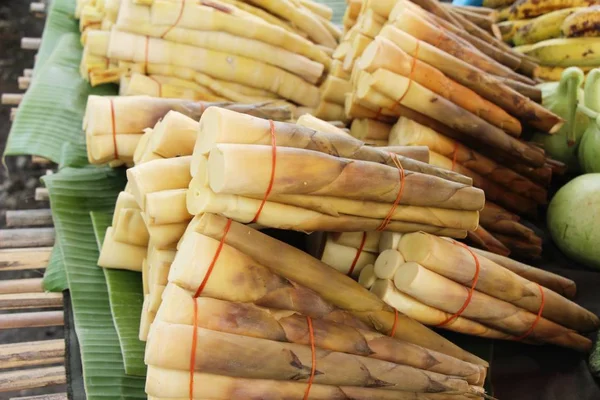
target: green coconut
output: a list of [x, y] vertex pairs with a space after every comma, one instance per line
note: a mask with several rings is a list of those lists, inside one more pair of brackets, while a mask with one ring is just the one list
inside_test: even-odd
[[584, 94], [584, 104], [578, 107], [579, 112], [585, 114], [590, 118], [590, 122], [579, 144], [578, 151], [578, 157], [581, 170], [585, 173], [596, 173], [600, 172], [600, 69], [594, 69], [589, 73], [585, 83]]
[[559, 190], [549, 204], [547, 219], [548, 228], [553, 239], [562, 252], [571, 258], [587, 266], [600, 269], [600, 173], [593, 173], [579, 176], [568, 183]]

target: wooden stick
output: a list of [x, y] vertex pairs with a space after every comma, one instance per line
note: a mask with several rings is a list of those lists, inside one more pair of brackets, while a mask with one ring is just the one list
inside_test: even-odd
[[31, 160], [33, 164], [46, 165], [51, 163], [51, 161], [45, 158], [38, 156], [33, 155], [31, 159]]
[[35, 200], [38, 201], [45, 201], [49, 200], [49, 194], [48, 189], [44, 188], [36, 188], [35, 193]]
[[27, 279], [18, 279], [0, 280], [0, 294], [6, 294], [29, 293], [40, 293], [44, 291], [42, 287], [42, 278], [31, 278]]
[[19, 229], [4, 229], [0, 230], [0, 248], [14, 248], [37, 247], [51, 246], [54, 244], [55, 236], [54, 228], [23, 228]]
[[19, 94], [3, 93], [1, 97], [1, 103], [4, 105], [19, 105], [23, 98], [23, 94]]
[[30, 5], [30, 12], [35, 13], [43, 13], [46, 11], [46, 7], [45, 3], [41, 2], [32, 2]]
[[28, 248], [6, 249], [0, 249], [0, 271], [19, 270], [45, 268], [50, 258], [52, 247], [40, 247], [38, 248]]
[[23, 37], [21, 40], [21, 48], [25, 50], [38, 50], [40, 47], [42, 38], [33, 38]]
[[7, 329], [36, 328], [37, 327], [62, 326], [64, 323], [64, 311], [44, 311], [42, 312], [30, 312], [20, 313], [0, 314], [0, 330]]
[[32, 78], [23, 76], [18, 78], [18, 88], [21, 90], [26, 90], [29, 88], [31, 81], [31, 79]]
[[494, 253], [506, 256], [510, 255], [510, 250], [505, 246], [489, 232], [480, 225], [476, 230], [468, 232], [467, 237], [478, 247], [483, 248]]
[[2, 373], [0, 375], [0, 392], [10, 392], [28, 389], [64, 384], [66, 383], [66, 374], [64, 366], [57, 366], [55, 367], [41, 368], [13, 371]]
[[6, 210], [6, 226], [9, 227], [38, 226], [52, 225], [52, 215], [50, 209], [34, 209], [30, 210]]
[[30, 79], [33, 75], [33, 69], [29, 68], [28, 69], [24, 69], [23, 72], [23, 76], [28, 77], [30, 77]]
[[55, 340], [47, 340], [32, 342], [17, 343], [0, 345], [0, 369], [18, 368], [28, 366], [55, 364], [64, 363], [65, 347], [65, 343], [64, 339], [57, 339]]
[[12, 107], [10, 111], [10, 118], [9, 118], [11, 122], [15, 119], [18, 111], [18, 107]]
[[31, 308], [59, 308], [63, 306], [63, 298], [62, 293], [18, 293], [16, 294], [0, 294], [0, 310], [22, 309]]
[[15, 397], [9, 399], [11, 400], [68, 400], [68, 398], [67, 393], [58, 393], [54, 394], [51, 394], [34, 396], [20, 397]]

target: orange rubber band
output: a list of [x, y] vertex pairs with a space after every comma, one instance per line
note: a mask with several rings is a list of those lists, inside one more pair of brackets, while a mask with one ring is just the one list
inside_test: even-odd
[[420, 41], [417, 41], [417, 42], [413, 58], [412, 59], [411, 69], [409, 75], [409, 82], [405, 91], [402, 95], [396, 102], [397, 104], [401, 105], [402, 101], [410, 90], [413, 81], [413, 77], [416, 64], [419, 51], [420, 47]]
[[313, 382], [316, 371], [316, 355], [315, 342], [313, 326], [311, 317], [306, 316], [308, 326], [310, 343], [312, 355], [312, 359], [311, 374], [308, 381], [306, 390], [304, 396], [304, 400], [308, 400], [311, 387], [312, 387]]
[[524, 334], [520, 336], [515, 339], [517, 341], [521, 341], [528, 337], [533, 331], [539, 322], [542, 316], [543, 311], [545, 304], [545, 295], [542, 286], [539, 284], [537, 284], [540, 291], [541, 297], [541, 301], [539, 310], [537, 314], [536, 318], [530, 328]]
[[471, 254], [475, 261], [476, 269], [471, 287], [468, 291], [467, 299], [465, 301], [462, 307], [455, 313], [445, 320], [438, 324], [433, 326], [440, 327], [445, 325], [457, 318], [460, 317], [469, 304], [472, 298], [477, 283], [479, 278], [480, 270], [480, 263], [478, 258], [474, 252], [462, 243], [458, 242], [454, 242], [454, 244], [459, 245], [465, 248]]
[[148, 36], [146, 36], [145, 49], [144, 68], [144, 75], [148, 75], [148, 59], [149, 47], [149, 43], [150, 37]]
[[257, 221], [268, 198], [272, 190], [274, 183], [275, 178], [276, 162], [276, 155], [277, 151], [276, 144], [275, 128], [273, 120], [269, 120], [271, 137], [272, 151], [272, 168], [271, 172], [270, 181], [267, 189], [260, 205], [258, 209], [256, 214], [251, 222], [253, 223]]
[[162, 34], [160, 38], [163, 39], [164, 39], [167, 34], [174, 28], [178, 25], [183, 15], [183, 13], [185, 6], [185, 0], [181, 0], [181, 6], [179, 14], [176, 20], [173, 25], [172, 25]]
[[198, 309], [196, 300], [194, 297], [193, 301], [194, 307], [193, 325], [193, 329], [192, 348], [190, 358], [190, 368], [189, 391], [189, 400], [194, 400], [194, 385], [195, 363], [195, 355], [197, 347], [198, 320]]
[[403, 194], [405, 183], [405, 172], [396, 154], [389, 152], [390, 155], [394, 163], [399, 171], [399, 175], [400, 187], [398, 193], [390, 210], [380, 225], [376, 230], [381, 231], [385, 230], [391, 221], [394, 213], [398, 206]]
[[119, 160], [119, 155], [117, 143], [116, 132], [115, 112], [114, 108], [114, 104], [112, 99], [109, 99], [111, 115], [112, 137], [113, 138], [114, 152], [115, 160]]
[[453, 152], [452, 165], [451, 169], [453, 172], [456, 166], [457, 156], [457, 155], [459, 147], [458, 141], [457, 143], [455, 140]]
[[215, 265], [221, 252], [224, 245], [225, 239], [229, 230], [231, 226], [232, 220], [229, 218], [225, 227], [223, 235], [220, 241], [214, 256], [209, 267], [205, 276], [202, 282], [195, 292], [194, 297], [195, 298], [199, 297], [204, 289]]
[[160, 82], [150, 75], [147, 75], [148, 77], [149, 78], [155, 82], [158, 86], [159, 98], [162, 98], [162, 84]]
[[367, 233], [363, 231], [363, 234], [360, 245], [354, 258], [350, 268], [347, 274], [349, 276], [351, 276], [355, 268], [359, 258], [362, 252], [366, 242]]
[[395, 336], [398, 322], [398, 318], [399, 314], [397, 309], [394, 309], [395, 312], [394, 317], [394, 321], [392, 327], [392, 329], [390, 333], [390, 337], [394, 337]]

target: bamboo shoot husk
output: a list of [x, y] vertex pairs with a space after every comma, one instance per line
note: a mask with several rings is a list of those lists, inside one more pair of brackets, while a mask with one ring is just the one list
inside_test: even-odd
[[[277, 167], [271, 189], [272, 194], [296, 194], [319, 195], [393, 203], [400, 188], [400, 177], [397, 169], [381, 164], [365, 161], [344, 159], [313, 151], [280, 146], [277, 150]], [[219, 144], [209, 153], [209, 181], [211, 189], [218, 194], [263, 195], [271, 183], [270, 172], [272, 157], [272, 146], [256, 145]], [[447, 208], [461, 210], [476, 211], [483, 208], [484, 196], [481, 190], [435, 177], [410, 171], [405, 171], [404, 186], [399, 204]], [[244, 168], [244, 165], [256, 165], [253, 169]], [[310, 167], [299, 170], [298, 165]]]
[[[462, 307], [466, 300], [467, 294], [462, 285], [435, 273], [414, 262], [409, 262], [399, 269], [394, 279], [395, 286], [400, 290], [431, 306], [439, 308], [448, 312], [453, 312]], [[518, 336], [526, 333], [533, 325], [537, 315], [478, 291], [474, 291], [469, 303], [462, 313], [465, 317], [483, 321], [488, 325], [514, 334]], [[541, 317], [528, 337], [532, 340], [560, 345], [582, 351], [588, 351], [591, 347], [591, 341], [564, 327]]]
[[145, 212], [150, 224], [157, 225], [179, 223], [189, 221], [193, 216], [187, 211], [186, 199], [187, 189], [175, 189], [171, 190], [165, 190], [146, 194], [146, 207]]
[[[366, 265], [374, 263], [377, 255], [366, 251], [360, 251], [356, 248], [343, 245], [336, 243], [329, 239], [327, 239], [324, 246], [322, 254], [320, 258], [322, 262], [334, 268], [343, 274], [350, 276], [357, 279], [361, 271]], [[354, 262], [354, 267], [351, 274], [352, 265]], [[354, 259], [358, 256], [355, 264]]]
[[[194, 377], [194, 400], [206, 399], [217, 400], [231, 400], [232, 393], [238, 398], [261, 398], [268, 397], [278, 400], [303, 400], [306, 390], [306, 383], [287, 381], [248, 379], [218, 375], [206, 374], [195, 372]], [[439, 393], [440, 394], [390, 391], [391, 390], [356, 387], [341, 387], [329, 385], [312, 384], [310, 392], [310, 400], [454, 400], [467, 400], [473, 398], [467, 396]], [[149, 366], [146, 383], [146, 390], [150, 397], [158, 398], [166, 400], [189, 400], [189, 389], [190, 375], [189, 371], [178, 371]]]
[[446, 77], [441, 71], [417, 59], [413, 62], [413, 58], [388, 39], [379, 36], [365, 51], [361, 57], [358, 66], [368, 72], [373, 72], [380, 68], [386, 69], [403, 76], [410, 77], [416, 82], [494, 125], [504, 130], [513, 136], [519, 136], [521, 132], [521, 125], [518, 120], [512, 117], [501, 108], [479, 96], [478, 94]]
[[172, 64], [176, 66], [190, 68], [217, 78], [235, 82], [274, 92], [283, 97], [307, 106], [313, 106], [317, 104], [320, 96], [317, 87], [282, 69], [254, 60], [245, 57], [168, 41], [161, 39], [137, 35], [113, 30], [110, 35], [110, 40], [108, 57], [126, 61], [159, 64]]
[[[207, 3], [201, 5], [189, 3], [184, 5], [183, 12], [177, 4], [174, 6], [167, 1], [158, 0], [152, 5], [151, 24], [185, 28], [202, 31], [220, 31], [227, 32], [236, 36], [254, 39], [300, 54], [328, 66], [330, 59], [324, 52], [307, 39], [272, 24], [266, 24], [259, 20], [253, 20], [239, 15], [239, 9], [221, 4], [216, 8]], [[224, 12], [219, 8], [226, 8], [229, 12]]]
[[[395, 308], [400, 312], [423, 324], [435, 326], [448, 319], [452, 314], [440, 310], [425, 304], [402, 292], [396, 288], [392, 280], [386, 280], [378, 279], [371, 287], [370, 292], [376, 295], [389, 305]], [[444, 326], [443, 328], [456, 332], [493, 339], [511, 340], [515, 337], [502, 331], [485, 326], [481, 323], [459, 316]]]
[[[161, 308], [157, 315], [157, 320], [173, 324], [190, 325], [194, 323], [193, 301], [196, 302], [198, 313], [196, 318], [199, 327], [227, 333], [278, 341], [309, 345], [308, 341], [306, 317], [293, 311], [262, 308], [250, 303], [236, 303], [206, 297], [192, 298], [191, 294], [175, 285], [170, 285], [166, 290]], [[371, 331], [337, 323], [325, 319], [313, 318], [315, 345], [320, 348], [368, 357], [431, 371], [464, 378], [470, 383], [479, 384], [485, 374], [485, 369], [481, 366], [469, 363]]]
[[387, 124], [375, 120], [369, 119], [354, 119], [351, 126], [351, 135], [360, 140], [372, 139], [381, 140], [388, 140], [389, 135], [391, 130], [391, 126]]
[[526, 257], [531, 259], [540, 258], [542, 251], [542, 243], [541, 238], [534, 237], [528, 240], [524, 240], [521, 238], [517, 238], [509, 236], [499, 233], [494, 233], [494, 236], [504, 245], [511, 250], [511, 254], [514, 254], [522, 257]]
[[117, 159], [129, 164], [133, 162], [133, 155], [141, 137], [141, 134], [117, 134], [113, 136], [108, 135], [88, 137], [86, 139], [88, 158], [89, 162], [93, 164], [103, 164]]
[[140, 246], [146, 247], [149, 239], [149, 235], [140, 211], [139, 209], [129, 208], [121, 208], [118, 213], [115, 212], [115, 218], [113, 218], [112, 232], [114, 241]]
[[333, 233], [329, 233], [328, 237], [335, 243], [357, 249], [360, 248], [363, 240], [363, 235], [366, 235], [362, 249], [369, 252], [378, 253], [378, 245], [382, 232], [375, 231], [373, 232], [353, 232]]
[[[325, 350], [318, 348], [312, 353], [310, 346], [292, 343], [288, 343], [215, 331], [183, 325], [154, 322], [146, 346], [145, 360], [147, 364], [169, 369], [189, 371], [191, 353], [196, 371], [208, 373], [221, 373], [231, 376], [254, 379], [292, 380], [306, 382], [311, 374], [312, 354], [316, 357], [319, 373], [314, 375], [314, 382], [319, 384], [382, 387], [388, 390], [423, 392], [444, 392], [457, 391], [465, 393], [469, 390], [469, 384], [464, 380], [455, 378], [402, 365], [344, 353]], [[192, 353], [192, 335], [196, 330], [196, 353]]]
[[342, 105], [344, 104], [345, 96], [346, 93], [352, 91], [352, 86], [349, 81], [339, 78], [333, 75], [329, 75], [323, 83], [320, 88], [322, 94], [322, 98], [327, 101]]
[[508, 78], [498, 77], [499, 80], [509, 87], [523, 95], [538, 103], [542, 103], [542, 94], [541, 89], [537, 88], [537, 87], [522, 83]]
[[[558, 131], [564, 122], [561, 118], [524, 96], [510, 88], [494, 77], [465, 62], [446, 53], [427, 43], [419, 41], [405, 32], [393, 26], [388, 25], [382, 29], [381, 35], [390, 40], [409, 54], [437, 68], [449, 77], [469, 88], [488, 100], [496, 104], [513, 115], [536, 128], [549, 133], [554, 133]], [[419, 43], [418, 53], [415, 55], [417, 43]]]
[[347, 118], [343, 106], [335, 103], [325, 101], [321, 101], [317, 106], [314, 111], [314, 115], [320, 119], [329, 120], [347, 120]]
[[566, 297], [571, 298], [575, 297], [576, 291], [576, 286], [575, 282], [567, 278], [554, 273], [531, 266], [502, 256], [479, 249], [470, 248], [475, 252], [521, 276], [527, 279], [537, 283]]
[[537, 204], [533, 199], [527, 198], [508, 188], [503, 187], [484, 177], [457, 163], [453, 164], [452, 159], [445, 157], [430, 150], [430, 164], [434, 165], [441, 168], [445, 168], [469, 176], [473, 179], [474, 185], [484, 191], [487, 199], [498, 203], [506, 207], [511, 208], [517, 212], [524, 214], [535, 216], [537, 213]]
[[[201, 120], [199, 137], [194, 150], [194, 160], [192, 164], [193, 170], [199, 154], [208, 154], [217, 143], [257, 144], [272, 145], [270, 122], [260, 118], [254, 118], [220, 108], [210, 108]], [[334, 135], [309, 129], [304, 129], [294, 124], [274, 122], [274, 128], [277, 146], [302, 148], [321, 152], [342, 157], [351, 157], [355, 159], [383, 163], [396, 167], [389, 153], [373, 147], [365, 146], [363, 142], [353, 139], [347, 135]], [[398, 156], [399, 160], [404, 168], [408, 170], [441, 177], [445, 179], [468, 184], [471, 180], [455, 173], [444, 171], [405, 157]]]
[[127, 176], [131, 191], [141, 209], [145, 210], [146, 195], [149, 193], [175, 189], [183, 189], [187, 188], [191, 179], [190, 170], [191, 156], [184, 156], [175, 158], [156, 160], [141, 164], [127, 170]]
[[[134, 73], [130, 77], [122, 76], [119, 87], [119, 96], [131, 96], [144, 95], [162, 98], [174, 98], [191, 100], [196, 101], [225, 101], [228, 99], [214, 95], [205, 88], [192, 82], [185, 82], [180, 79], [167, 76], [161, 76], [157, 75], [147, 76], [138, 73]], [[185, 87], [195, 85], [195, 88]]]
[[[326, 300], [343, 309], [352, 312], [372, 327], [385, 334], [391, 331], [394, 320], [394, 312], [375, 296], [368, 293], [357, 283], [303, 252], [251, 228], [231, 221], [227, 235], [223, 237], [226, 219], [212, 214], [203, 214], [196, 227], [197, 232], [212, 238], [216, 241], [223, 240], [225, 244], [232, 246], [268, 268], [274, 273], [312, 289]], [[410, 319], [399, 315], [395, 337], [467, 361], [487, 366], [485, 361], [461, 349], [455, 345]]]
[[295, 124], [312, 129], [317, 131], [335, 134], [338, 134], [344, 136], [351, 136], [344, 129], [339, 128], [328, 122], [318, 118], [310, 114], [305, 114], [299, 117]]
[[540, 166], [544, 164], [545, 158], [543, 153], [510, 136], [499, 128], [490, 124], [417, 83], [407, 78], [384, 69], [379, 69], [371, 74], [361, 73], [357, 89], [357, 94], [359, 98], [363, 96], [372, 88], [392, 99], [400, 100], [400, 104], [426, 115], [448, 126], [489, 145], [495, 147], [523, 160], [533, 166]]
[[395, 249], [389, 249], [385, 250], [378, 255], [374, 265], [374, 273], [377, 279], [386, 279], [388, 280], [393, 279], [397, 270], [406, 262], [402, 255]]
[[450, 159], [456, 158], [456, 162], [484, 177], [498, 183], [512, 191], [533, 199], [539, 203], [546, 203], [547, 193], [546, 189], [508, 168], [470, 148], [461, 144], [457, 141], [442, 135], [434, 130], [408, 118], [401, 117], [391, 131], [389, 139], [391, 144], [404, 145], [417, 145], [428, 146], [430, 150], [440, 154]]
[[373, 264], [367, 264], [361, 271], [357, 280], [361, 286], [363, 286], [366, 290], [370, 289], [375, 282], [376, 281], [376, 277], [374, 273], [374, 268]]
[[468, 232], [467, 237], [470, 241], [474, 243], [476, 247], [482, 248], [500, 255], [507, 256], [511, 254], [510, 248], [508, 248], [494, 236], [480, 225], [476, 230]]
[[[162, 38], [170, 41], [242, 56], [261, 61], [271, 65], [279, 67], [303, 78], [310, 82], [315, 83], [324, 72], [324, 65], [311, 60], [304, 56], [294, 53], [283, 48], [274, 46], [261, 41], [238, 36], [226, 32], [212, 31], [201, 31], [176, 27], [169, 30], [169, 26], [151, 24], [150, 8], [142, 6], [133, 5], [130, 1], [124, 1], [120, 11], [117, 26], [119, 30], [149, 37]], [[182, 7], [175, 3], [174, 7]]]
[[112, 227], [107, 228], [107, 229], [98, 260], [98, 265], [103, 268], [120, 269], [124, 269], [141, 272], [143, 261], [146, 255], [147, 249], [146, 247], [129, 244], [115, 241], [113, 238]]
[[241, 10], [251, 14], [258, 17], [263, 20], [267, 22], [281, 27], [286, 30], [307, 39], [308, 35], [306, 33], [296, 28], [289, 23], [266, 11], [258, 7], [252, 6], [252, 5], [239, 0], [219, 0], [219, 2], [229, 4], [234, 6]]
[[[332, 216], [303, 208], [270, 201], [265, 202], [260, 215], [254, 220], [261, 205], [261, 200], [230, 194], [216, 194], [209, 188], [195, 187], [188, 192], [187, 205], [188, 211], [194, 214], [211, 213], [220, 214], [239, 222], [246, 223], [253, 221], [258, 223], [262, 226], [281, 229], [297, 230], [305, 232], [322, 231], [373, 231], [382, 225], [383, 218], [378, 219], [347, 215]], [[448, 228], [416, 223], [392, 220], [384, 229], [401, 232], [411, 232], [422, 231], [452, 237], [463, 238], [467, 235], [465, 230], [452, 228]]]
[[493, 233], [494, 235], [498, 233], [528, 241], [537, 243], [539, 239], [533, 230], [520, 223], [515, 221], [501, 220], [502, 221], [497, 221], [491, 224], [486, 222], [481, 222], [481, 226]]
[[402, 146], [388, 145], [380, 148], [380, 150], [387, 151], [413, 159], [425, 163], [429, 163], [429, 148], [426, 146]]
[[486, 202], [486, 205], [480, 214], [480, 223], [487, 229], [493, 232], [504, 233], [513, 236], [529, 239], [533, 238], [537, 236], [533, 230], [521, 224], [517, 215], [513, 214], [490, 202]]
[[[475, 263], [471, 254], [468, 250], [442, 239], [428, 234], [415, 233], [404, 235], [400, 243], [400, 250], [407, 261], [414, 261], [450, 279], [469, 285], [475, 273]], [[538, 285], [514, 273], [484, 257], [478, 257], [480, 265], [480, 272], [476, 288], [483, 293], [511, 303], [533, 313], [538, 313], [541, 301], [541, 296]], [[543, 287], [545, 300], [543, 312], [544, 317], [570, 328], [582, 331], [590, 331], [596, 329], [600, 323], [598, 317], [578, 305]]]
[[192, 155], [194, 146], [197, 138], [199, 123], [191, 118], [175, 111], [169, 111], [162, 120], [160, 124], [154, 129], [149, 142], [152, 151], [157, 154], [165, 158], [170, 158], [182, 156]]

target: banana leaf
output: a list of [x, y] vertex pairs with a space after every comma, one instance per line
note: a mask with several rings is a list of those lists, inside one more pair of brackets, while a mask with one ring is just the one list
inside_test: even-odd
[[41, 45], [36, 55], [34, 74], [39, 71], [49, 58], [62, 36], [66, 33], [79, 33], [79, 25], [74, 16], [76, 4], [76, 0], [53, 0], [49, 5], [49, 10], [46, 18]]
[[124, 171], [107, 168], [64, 168], [56, 174], [45, 176], [43, 180], [49, 192], [57, 239], [61, 247], [67, 279], [70, 289], [75, 326], [81, 350], [84, 386], [88, 400], [104, 399], [145, 399], [144, 378], [126, 375], [118, 335], [113, 322], [107, 285], [103, 270], [96, 265], [99, 253], [91, 218], [89, 213], [93, 211], [104, 213], [112, 213], [118, 192], [124, 187], [125, 181]]
[[56, 240], [52, 250], [51, 256], [45, 271], [42, 284], [45, 291], [56, 292], [61, 292], [69, 288], [68, 287], [66, 273], [64, 267], [64, 261], [60, 242]]
[[[128, 375], [146, 376], [146, 367], [144, 360], [145, 343], [139, 340], [139, 331], [143, 300], [143, 290], [141, 273], [132, 271], [109, 269], [103, 269], [107, 284], [111, 311], [114, 323], [119, 339], [125, 370]], [[102, 245], [107, 227], [111, 225], [112, 213], [90, 212], [99, 251]]]
[[103, 85], [93, 88], [80, 77], [79, 71], [82, 49], [78, 33], [65, 33], [60, 39], [52, 54], [40, 70], [25, 95], [10, 131], [4, 155], [38, 155], [65, 166], [83, 166], [87, 164], [87, 156], [85, 150], [85, 137], [82, 131], [82, 122], [88, 95], [115, 95], [117, 90], [111, 85]]

